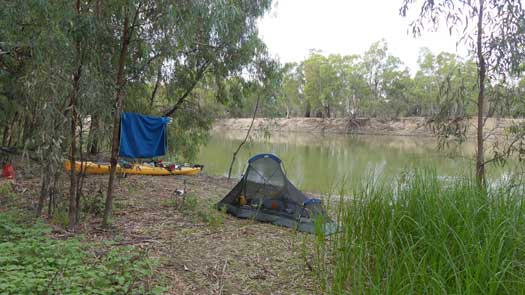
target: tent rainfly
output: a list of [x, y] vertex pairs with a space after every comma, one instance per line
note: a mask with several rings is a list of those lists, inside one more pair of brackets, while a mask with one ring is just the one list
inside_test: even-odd
[[229, 213], [239, 218], [249, 218], [286, 227], [295, 228], [300, 231], [312, 233], [316, 232], [316, 227], [328, 235], [335, 232], [337, 227], [324, 210], [320, 199], [310, 198], [296, 188], [288, 179], [283, 171], [280, 158], [273, 154], [258, 154], [249, 159], [247, 169], [240, 182], [217, 204], [218, 210], [225, 209]]

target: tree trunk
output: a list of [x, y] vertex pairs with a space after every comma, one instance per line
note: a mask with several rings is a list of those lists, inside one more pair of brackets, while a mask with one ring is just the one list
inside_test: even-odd
[[12, 138], [16, 136], [15, 131], [15, 127], [17, 120], [18, 116], [18, 112], [15, 112], [15, 114], [9, 126], [9, 133], [7, 139], [7, 146], [12, 146], [13, 143]]
[[97, 137], [96, 130], [97, 129], [99, 124], [98, 120], [98, 116], [95, 114], [91, 116], [91, 122], [88, 137], [88, 147], [87, 149], [91, 155], [94, 155], [98, 153], [98, 141]]
[[[77, 114], [77, 102], [79, 97], [80, 87], [80, 80], [82, 71], [81, 50], [81, 42], [78, 36], [75, 45], [75, 57], [77, 64], [77, 69], [73, 76], [73, 92], [70, 99], [71, 119], [71, 135], [70, 158], [71, 166], [75, 168], [76, 142]], [[68, 226], [71, 230], [76, 225], [78, 221], [76, 217], [77, 216], [76, 209], [76, 183], [77, 185], [76, 176], [76, 169], [71, 169], [70, 174], [69, 204], [69, 213], [68, 211], [69, 222]], [[76, 0], [76, 9], [77, 17], [80, 18], [80, 0]]]
[[305, 117], [307, 117], [307, 118], [311, 116], [311, 105], [308, 101], [306, 104]]
[[71, 110], [71, 130], [70, 161], [73, 168], [70, 171], [70, 177], [69, 200], [69, 213], [68, 211], [69, 222], [68, 226], [71, 230], [75, 226], [77, 222], [76, 217], [76, 207], [75, 203], [76, 197], [76, 179], [77, 173], [75, 168], [74, 170], [76, 159], [76, 138], [77, 116], [76, 107], [79, 87], [80, 69], [80, 65], [77, 71], [74, 75], [74, 88], [73, 93], [71, 96], [70, 104]]
[[158, 69], [156, 82], [150, 99], [150, 108], [153, 108], [154, 104], [155, 97], [156, 95], [162, 79], [162, 65], [160, 65]]
[[52, 183], [49, 190], [48, 195], [49, 195], [48, 202], [48, 218], [49, 218], [53, 215], [53, 211], [56, 206], [56, 197], [55, 197], [57, 193], [58, 181], [61, 173], [57, 171], [57, 170], [56, 166], [54, 169], [49, 172], [53, 173]]
[[180, 107], [185, 100], [193, 90], [201, 79], [203, 78], [206, 71], [210, 63], [207, 60], [197, 68], [194, 81], [193, 81], [182, 95], [178, 99], [174, 106], [168, 111], [164, 114], [165, 117], [172, 116]]
[[42, 166], [42, 169], [41, 174], [42, 172], [41, 181], [41, 189], [39, 198], [36, 210], [36, 216], [37, 218], [41, 216], [45, 201], [48, 196], [49, 191], [48, 190], [48, 183], [50, 182], [49, 177], [48, 170], [50, 169], [44, 169], [44, 167], [49, 168], [49, 165], [44, 165], [46, 166]]
[[80, 167], [80, 171], [76, 178], [75, 209], [75, 215], [76, 213], [75, 219], [78, 223], [80, 219], [81, 198], [82, 192], [83, 182], [85, 175], [86, 174], [82, 172], [84, 169], [84, 160], [82, 148], [83, 140], [83, 122], [81, 117], [80, 116], [79, 131], [79, 159], [81, 164]]
[[6, 146], [7, 142], [8, 135], [9, 129], [9, 125], [7, 122], [4, 128], [2, 142], [2, 146]]
[[120, 121], [122, 108], [123, 98], [124, 72], [128, 48], [130, 39], [129, 32], [129, 13], [126, 8], [124, 23], [123, 26], [122, 43], [120, 52], [116, 82], [116, 97], [115, 108], [113, 118], [112, 146], [110, 163], [111, 165], [104, 213], [102, 226], [106, 228], [109, 226], [112, 213], [113, 187], [118, 161], [119, 149], [119, 142]]
[[483, 128], [484, 124], [484, 89], [486, 74], [486, 66], [483, 54], [482, 42], [483, 32], [483, 22], [484, 4], [484, 0], [479, 0], [479, 8], [477, 30], [478, 28], [477, 37], [477, 49], [478, 65], [479, 91], [477, 105], [478, 110], [477, 131], [477, 144], [476, 167], [476, 174], [478, 182], [482, 186], [485, 182], [485, 173], [484, 150]]
[[28, 114], [27, 113], [24, 119], [23, 130], [23, 134], [21, 142], [22, 144], [26, 144], [24, 143], [31, 138], [31, 130], [32, 132], [31, 123], [31, 116]]

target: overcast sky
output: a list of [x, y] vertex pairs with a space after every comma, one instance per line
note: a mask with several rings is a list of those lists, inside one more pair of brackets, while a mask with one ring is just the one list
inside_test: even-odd
[[[446, 29], [435, 32], [424, 32], [420, 38], [414, 38], [408, 31], [410, 19], [404, 18], [398, 15], [402, 0], [277, 0], [272, 11], [265, 16], [259, 23], [260, 35], [274, 55], [278, 56], [282, 62], [295, 62], [303, 60], [308, 56], [310, 49], [319, 49], [325, 54], [362, 54], [374, 42], [384, 38], [388, 43], [390, 54], [398, 57], [414, 72], [417, 67], [417, 57], [421, 47], [427, 47], [434, 53], [445, 51], [459, 54], [464, 56], [467, 52], [462, 44], [456, 49], [456, 38], [449, 35]], [[416, 5], [411, 12], [416, 13]]]

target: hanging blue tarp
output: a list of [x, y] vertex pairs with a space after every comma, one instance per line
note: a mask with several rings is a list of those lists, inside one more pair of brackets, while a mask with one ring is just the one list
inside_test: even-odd
[[137, 158], [150, 158], [165, 155], [167, 148], [167, 123], [171, 120], [166, 117], [158, 117], [148, 116], [132, 113], [123, 112], [121, 118], [120, 151], [120, 157]]

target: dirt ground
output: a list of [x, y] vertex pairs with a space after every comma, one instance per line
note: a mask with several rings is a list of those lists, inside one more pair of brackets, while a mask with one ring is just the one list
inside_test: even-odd
[[[196, 176], [169, 176], [165, 177], [143, 176], [129, 176], [118, 180], [115, 189], [113, 228], [109, 231], [100, 230], [100, 212], [103, 207], [103, 193], [106, 189], [107, 176], [86, 176], [83, 192], [83, 207], [91, 213], [83, 213], [83, 224], [77, 229], [77, 233], [92, 241], [114, 240], [120, 245], [128, 245], [147, 250], [151, 257], [160, 259], [159, 275], [164, 276], [169, 286], [170, 294], [317, 294], [318, 290], [315, 284], [315, 274], [310, 270], [311, 244], [313, 236], [273, 225], [238, 219], [216, 210], [213, 206], [236, 184], [224, 178], [200, 175]], [[34, 178], [17, 179], [17, 190], [29, 198], [36, 198], [39, 179]], [[175, 194], [177, 188], [186, 191], [182, 197]], [[68, 192], [65, 182], [59, 191]]]

